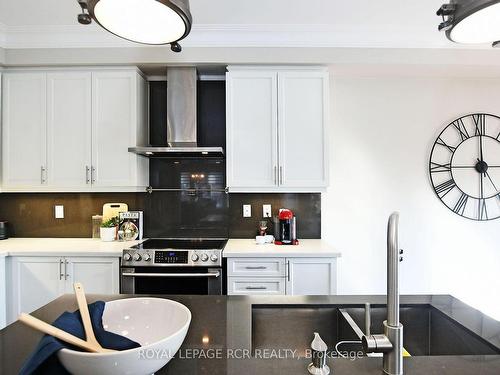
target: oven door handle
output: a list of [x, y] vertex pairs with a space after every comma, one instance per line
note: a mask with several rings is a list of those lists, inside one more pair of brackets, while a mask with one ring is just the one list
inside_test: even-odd
[[220, 276], [220, 271], [204, 273], [135, 273], [123, 272], [121, 276], [128, 277], [143, 277], [152, 278], [173, 277], [185, 278], [194, 277], [200, 278], [209, 277], [214, 277], [216, 278]]

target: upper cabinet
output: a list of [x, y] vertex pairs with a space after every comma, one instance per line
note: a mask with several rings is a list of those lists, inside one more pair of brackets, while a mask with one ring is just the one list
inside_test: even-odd
[[147, 87], [141, 76], [134, 72], [125, 71], [121, 72], [103, 72], [93, 73], [92, 82], [92, 169], [91, 173], [93, 187], [125, 187], [142, 185], [144, 188], [149, 185], [149, 164], [148, 159], [129, 152], [127, 147], [148, 144]]
[[327, 138], [329, 91], [329, 75], [325, 68], [304, 67], [300, 68], [244, 67], [229, 66], [227, 76], [227, 181], [230, 191], [237, 192], [265, 191], [278, 192], [323, 191], [328, 185], [328, 163]]
[[47, 130], [47, 80], [45, 74], [35, 73], [27, 73], [15, 74], [3, 73], [3, 90], [2, 97], [3, 101], [2, 158], [3, 186], [29, 186], [35, 189], [40, 188], [47, 183], [46, 176], [47, 154], [46, 142]]
[[128, 147], [147, 141], [147, 84], [136, 69], [119, 69], [115, 70], [63, 71], [27, 71], [5, 72], [3, 78], [3, 124], [2, 191], [55, 191], [59, 192], [72, 191], [142, 191], [148, 184], [148, 160], [128, 152]]
[[86, 186], [90, 184], [87, 171], [92, 166], [91, 151], [92, 147], [91, 130], [91, 72], [68, 72], [66, 73], [48, 73], [47, 78], [47, 167], [46, 173], [47, 179], [47, 186], [66, 188]]

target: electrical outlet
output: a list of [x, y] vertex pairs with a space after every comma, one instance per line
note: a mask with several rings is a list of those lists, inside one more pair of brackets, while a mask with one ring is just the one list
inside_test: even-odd
[[58, 219], [64, 219], [64, 206], [62, 205], [55, 205], [54, 208], [55, 218]]
[[265, 204], [261, 207], [263, 207], [263, 217], [266, 218], [271, 218], [272, 214], [272, 208], [270, 204]]
[[247, 204], [246, 204], [244, 205], [243, 206], [243, 217], [247, 218], [251, 217], [251, 205]]

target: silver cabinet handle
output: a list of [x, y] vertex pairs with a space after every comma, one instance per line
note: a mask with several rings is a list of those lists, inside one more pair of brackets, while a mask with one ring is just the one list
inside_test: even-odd
[[68, 268], [69, 261], [67, 259], [65, 262], [65, 273], [64, 271], [65, 276], [65, 280], [68, 280], [69, 275], [68, 272], [67, 268]]
[[59, 264], [59, 280], [63, 280], [62, 279], [64, 276], [64, 272], [63, 274], [62, 269], [63, 259], [60, 259]]
[[278, 167], [274, 166], [274, 171], [273, 175], [274, 176], [273, 178], [275, 186], [277, 183], [277, 168]]
[[220, 271], [204, 273], [122, 273], [122, 277], [143, 277], [152, 278], [157, 277], [155, 278], [170, 277], [185, 278], [194, 277], [198, 278], [209, 277], [214, 277], [216, 278], [220, 276]]
[[279, 184], [282, 185], [283, 183], [283, 168], [281, 165], [279, 168]]
[[267, 290], [267, 287], [263, 286], [254, 287], [248, 286], [244, 289], [251, 290]]
[[267, 269], [267, 267], [263, 266], [246, 266], [245, 268], [249, 270], [256, 270]]
[[290, 281], [290, 261], [287, 261], [287, 280]]
[[91, 168], [91, 182], [93, 185], [96, 181], [96, 169], [93, 165]]
[[46, 168], [43, 166], [41, 166], [41, 184], [45, 184], [46, 180], [45, 176]]
[[85, 167], [86, 171], [86, 184], [89, 184], [90, 182], [90, 167], [88, 166]]

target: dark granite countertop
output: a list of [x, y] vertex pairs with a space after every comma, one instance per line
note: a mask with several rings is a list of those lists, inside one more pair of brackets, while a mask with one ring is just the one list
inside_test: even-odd
[[[251, 351], [252, 345], [252, 306], [258, 305], [309, 306], [362, 306], [366, 301], [376, 305], [385, 305], [385, 296], [276, 296], [256, 297], [224, 296], [164, 296], [185, 304], [193, 313], [192, 323], [185, 341], [178, 356], [157, 374], [236, 374], [240, 375], [253, 374], [308, 374], [306, 368], [310, 360], [306, 358], [270, 359], [242, 358], [233, 351], [233, 358], [228, 358], [227, 351], [232, 348]], [[401, 296], [401, 305], [430, 305], [437, 309], [496, 347], [500, 347], [500, 322], [492, 319], [452, 297], [443, 295], [437, 296]], [[500, 355], [489, 355], [485, 356], [425, 356], [405, 358], [404, 363], [405, 374], [434, 374], [438, 375], [481, 374], [500, 374]], [[0, 374], [16, 374], [41, 337], [41, 334], [17, 322], [0, 331]], [[333, 374], [381, 374], [382, 359], [370, 357], [353, 360], [334, 358], [327, 360]], [[73, 295], [64, 295], [33, 313], [38, 318], [51, 322], [63, 312], [77, 310], [77, 305]], [[203, 353], [214, 353], [218, 350], [224, 353], [220, 359], [203, 358], [202, 354], [193, 358], [185, 358], [192, 355], [191, 349], [206, 349]], [[98, 296], [88, 296], [89, 303], [100, 299], [106, 301], [134, 296]]]

